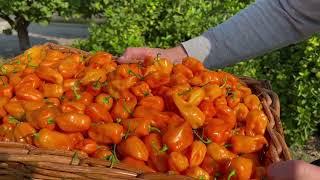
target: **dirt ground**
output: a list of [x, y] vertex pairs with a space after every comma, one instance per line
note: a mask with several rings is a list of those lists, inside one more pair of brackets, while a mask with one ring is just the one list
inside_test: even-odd
[[293, 159], [299, 160], [303, 160], [307, 162], [311, 162], [315, 160], [320, 159], [320, 138], [319, 136], [315, 136], [311, 138], [306, 145], [296, 148], [291, 148], [291, 152], [293, 157]]

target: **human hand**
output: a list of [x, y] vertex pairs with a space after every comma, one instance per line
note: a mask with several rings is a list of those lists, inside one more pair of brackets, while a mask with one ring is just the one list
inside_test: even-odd
[[186, 52], [182, 46], [178, 46], [173, 48], [168, 49], [152, 48], [127, 48], [123, 55], [118, 59], [119, 64], [120, 63], [132, 63], [143, 62], [145, 58], [150, 57], [155, 58], [160, 53], [160, 57], [169, 59], [172, 63], [180, 63], [183, 58], [187, 57], [187, 53]]
[[288, 161], [276, 163], [272, 165], [268, 168], [268, 178], [272, 180], [319, 180], [320, 178], [320, 167], [315, 166], [307, 163], [303, 161], [298, 161], [290, 160], [292, 161]]

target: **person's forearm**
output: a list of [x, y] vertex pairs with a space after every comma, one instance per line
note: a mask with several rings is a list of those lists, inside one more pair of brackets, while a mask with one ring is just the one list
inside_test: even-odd
[[182, 44], [189, 56], [195, 57], [204, 62], [207, 67], [220, 67], [233, 64], [243, 60], [255, 57], [271, 51], [305, 39], [314, 33], [320, 31], [320, 0], [257, 0], [257, 2], [251, 5], [234, 16], [225, 22], [211, 29], [200, 36], [185, 42]]

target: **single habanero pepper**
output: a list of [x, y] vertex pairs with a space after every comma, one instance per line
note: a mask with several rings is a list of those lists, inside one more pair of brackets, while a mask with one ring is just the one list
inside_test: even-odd
[[63, 77], [64, 79], [73, 78], [81, 69], [81, 56], [78, 54], [72, 54], [68, 56], [61, 61], [58, 67], [58, 69], [60, 73]]
[[192, 167], [199, 166], [202, 162], [203, 161], [207, 151], [206, 145], [203, 142], [199, 141], [194, 141], [190, 147], [188, 155], [189, 163], [190, 167]]
[[94, 140], [98, 143], [107, 144], [116, 144], [120, 143], [123, 136], [124, 131], [122, 126], [116, 123], [108, 122], [110, 123], [100, 124], [92, 124], [88, 132], [89, 137]]
[[249, 112], [246, 118], [246, 128], [245, 126], [246, 135], [250, 136], [259, 135], [264, 135], [264, 133], [268, 124], [268, 119], [264, 112], [260, 110], [255, 109], [250, 111]]
[[193, 166], [195, 167], [191, 167], [186, 170], [185, 174], [188, 176], [199, 179], [204, 180], [210, 180], [210, 175], [205, 170], [198, 166]]
[[252, 167], [253, 165], [251, 160], [246, 158], [241, 157], [237, 157], [233, 159], [232, 158], [231, 163], [229, 168], [229, 172], [227, 176], [227, 177], [232, 180], [246, 180], [250, 179], [250, 178], [252, 174]]
[[21, 122], [23, 123], [18, 123], [14, 130], [14, 135], [16, 142], [18, 142], [32, 144], [32, 141], [33, 137], [32, 137], [36, 132], [36, 131], [30, 124], [26, 122]]
[[149, 86], [146, 82], [142, 81], [140, 82], [139, 82], [132, 86], [130, 89], [135, 96], [140, 97], [149, 97], [147, 96], [151, 95], [151, 90]]
[[253, 136], [233, 135], [235, 136], [232, 136], [230, 141], [232, 145], [232, 151], [237, 154], [244, 153], [251, 153], [256, 152], [262, 149], [265, 144], [267, 144], [267, 142], [266, 138], [262, 135]]
[[106, 110], [108, 111], [112, 108], [114, 100], [113, 99], [111, 96], [105, 93], [103, 93], [99, 94], [97, 97], [96, 95], [95, 101], [98, 105], [99, 104], [103, 105]]
[[120, 123], [124, 127], [125, 131], [126, 132], [131, 135], [134, 135], [138, 137], [142, 137], [147, 135], [150, 133], [151, 123], [150, 119], [144, 118], [132, 118], [130, 119], [122, 119]]
[[45, 129], [41, 129], [35, 136], [34, 134], [34, 142], [36, 146], [40, 148], [51, 149], [56, 150], [54, 149], [63, 150], [71, 150], [72, 146], [70, 139], [68, 135], [60, 132], [51, 130], [44, 128]]
[[179, 74], [183, 75], [186, 79], [190, 79], [193, 78], [193, 72], [186, 66], [182, 64], [176, 64], [173, 68], [173, 74]]
[[222, 94], [222, 90], [218, 85], [214, 84], [210, 84], [203, 86], [204, 92], [205, 90], [206, 99], [211, 100], [209, 101], [213, 101], [215, 100], [221, 96], [222, 96], [223, 92]]
[[185, 121], [181, 124], [174, 126], [169, 127], [168, 129], [162, 137], [163, 143], [167, 145], [168, 146], [170, 151], [182, 151], [186, 149], [192, 144], [193, 140], [193, 133], [192, 128], [189, 123]]
[[150, 107], [159, 111], [163, 111], [164, 109], [164, 101], [162, 97], [158, 96], [146, 96], [148, 97], [144, 97], [139, 101], [138, 105], [148, 107]]
[[171, 152], [169, 156], [168, 162], [170, 170], [176, 171], [177, 172], [181, 172], [187, 169], [189, 166], [188, 158], [183, 154], [180, 152]]
[[16, 90], [16, 97], [21, 100], [34, 101], [42, 101], [44, 96], [43, 95], [39, 90], [31, 88], [23, 88], [23, 87]]
[[218, 144], [223, 144], [230, 138], [231, 134], [231, 129], [229, 124], [225, 120], [217, 118], [212, 118], [207, 120], [208, 122], [208, 124], [204, 126], [204, 132], [206, 136], [207, 137], [212, 141]]
[[205, 97], [205, 91], [201, 88], [192, 88], [188, 94], [188, 98], [187, 102], [192, 105], [197, 106], [198, 106]]
[[8, 112], [7, 113], [18, 119], [22, 119], [25, 114], [25, 111], [21, 103], [22, 102], [17, 101], [13, 102], [12, 101], [8, 102], [8, 103], [4, 105], [4, 109]]
[[63, 84], [63, 76], [57, 71], [49, 67], [43, 67], [41, 66], [37, 68], [35, 72], [36, 74], [39, 78], [55, 84]]
[[108, 156], [112, 155], [112, 153], [108, 147], [106, 146], [98, 146], [96, 151], [92, 154], [92, 157], [105, 160]]
[[91, 123], [91, 121], [90, 117], [84, 114], [82, 114], [74, 112], [70, 112], [66, 113], [63, 113], [56, 116], [55, 121], [60, 129], [64, 131], [65, 132], [73, 133], [78, 132], [83, 132], [87, 131], [90, 127]]
[[148, 150], [149, 154], [149, 160], [152, 162], [150, 162], [154, 167], [154, 168], [160, 172], [167, 172], [169, 167], [168, 166], [168, 160], [169, 156], [167, 153], [168, 147], [162, 143], [161, 135], [157, 133], [150, 133], [150, 134], [144, 137], [144, 143], [146, 146]]
[[60, 98], [63, 94], [64, 90], [63, 92], [63, 86], [58, 84], [53, 84], [47, 83], [43, 85], [43, 96], [49, 98]]
[[141, 139], [136, 136], [130, 136], [119, 144], [118, 149], [123, 156], [130, 156], [138, 160], [147, 161], [149, 157], [149, 153], [146, 146], [145, 145]]
[[245, 99], [243, 100], [245, 105], [247, 106], [249, 110], [255, 110], [253, 109], [261, 110], [262, 108], [262, 107], [261, 103], [259, 99], [256, 95], [253, 94], [249, 95], [243, 98]]
[[87, 85], [91, 83], [91, 82], [95, 82], [100, 81], [101, 83], [105, 82], [107, 78], [106, 75], [106, 70], [102, 69], [98, 69], [86, 68], [85, 71], [84, 77], [82, 77], [81, 81], [80, 79], [80, 83], [83, 85]]
[[203, 64], [198, 60], [192, 57], [187, 57], [183, 59], [182, 60], [182, 65], [183, 65], [189, 69], [195, 74], [196, 73], [198, 73], [205, 70], [205, 68]]
[[150, 88], [154, 89], [155, 88], [159, 88], [161, 86], [168, 84], [170, 81], [170, 76], [171, 75], [160, 72], [156, 71], [151, 73], [146, 76], [145, 77], [144, 79], [146, 83], [150, 86]]
[[198, 107], [187, 102], [182, 99], [182, 97], [177, 94], [173, 94], [172, 96], [173, 100], [175, 103], [181, 114], [184, 118], [184, 119], [190, 123], [193, 129], [196, 129], [200, 127], [204, 124], [205, 119], [205, 115], [204, 114]]
[[81, 151], [82, 151], [88, 154], [92, 154], [96, 152], [98, 147], [97, 143], [93, 140], [88, 138], [86, 139], [84, 139], [82, 143]]
[[207, 151], [209, 155], [213, 158], [213, 160], [217, 161], [219, 163], [224, 161], [233, 159], [233, 158], [237, 157], [237, 155], [231, 152], [225, 147], [213, 142], [207, 146]]
[[85, 110], [85, 114], [89, 116], [92, 120], [94, 122], [113, 122], [113, 120], [110, 114], [106, 108], [101, 104], [96, 103], [92, 103], [88, 105]]
[[237, 120], [238, 122], [242, 122], [245, 121], [246, 118], [249, 112], [248, 108], [243, 103], [239, 103], [238, 105], [233, 108], [233, 109], [236, 113]]
[[229, 126], [230, 124], [230, 128], [234, 128], [234, 127], [236, 123], [236, 114], [234, 110], [229, 107], [225, 105], [217, 105], [216, 107], [217, 113], [217, 117], [224, 120]]

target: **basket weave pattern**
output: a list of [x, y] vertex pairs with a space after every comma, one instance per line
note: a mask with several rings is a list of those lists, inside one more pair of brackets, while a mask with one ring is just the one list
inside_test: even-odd
[[[117, 163], [111, 169], [109, 161], [91, 158], [85, 154], [78, 152], [55, 150], [50, 150], [42, 149], [26, 144], [10, 142], [0, 142], [0, 179], [87, 179], [173, 179], [193, 179], [185, 176], [164, 174], [159, 173], [145, 174], [138, 169], [133, 168], [121, 163]], [[266, 165], [276, 162], [291, 159], [291, 155], [284, 139], [284, 135], [280, 117], [280, 105], [278, 95], [271, 90], [271, 84], [267, 81], [260, 81], [245, 77], [240, 77], [243, 83], [247, 84], [260, 99], [262, 103], [264, 112], [267, 116], [269, 121], [265, 135], [269, 143], [263, 150], [261, 154], [261, 160]], [[89, 58], [90, 54], [86, 52], [76, 49], [49, 43], [44, 46], [49, 49], [53, 49], [68, 53], [79, 53], [85, 58]]]

